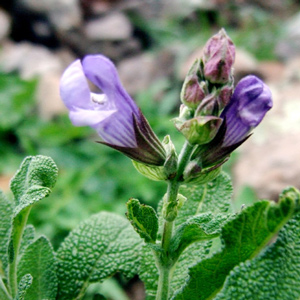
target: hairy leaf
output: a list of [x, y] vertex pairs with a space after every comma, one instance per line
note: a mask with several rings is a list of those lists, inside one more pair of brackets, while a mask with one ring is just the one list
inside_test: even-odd
[[257, 202], [254, 206], [249, 207], [241, 212], [236, 218], [226, 224], [222, 230], [223, 249], [210, 258], [203, 260], [191, 268], [189, 272], [190, 277], [183, 289], [175, 295], [174, 299], [178, 300], [185, 299], [191, 300], [212, 299], [220, 291], [229, 272], [238, 264], [256, 256], [265, 245], [276, 235], [278, 231], [291, 217], [295, 211], [295, 200], [289, 197], [280, 199], [280, 203], [276, 204], [266, 201]]
[[216, 300], [227, 300], [232, 299], [239, 300], [248, 299], [263, 300], [267, 299], [280, 300], [298, 300], [300, 297], [300, 284], [299, 286], [300, 277], [300, 213], [298, 212], [283, 228], [279, 233], [278, 237], [275, 243], [270, 246], [258, 256], [252, 260], [242, 263], [233, 269], [225, 282], [223, 290], [217, 295]]
[[11, 189], [14, 195], [15, 199], [17, 205], [15, 211], [15, 217], [21, 211], [26, 208], [30, 206], [36, 202], [49, 195], [50, 192], [56, 181], [58, 171], [57, 167], [52, 159], [48, 157], [39, 155], [37, 156], [30, 156], [25, 158], [20, 168], [12, 179], [11, 184]]
[[57, 279], [55, 267], [55, 262], [54, 253], [52, 247], [50, 243], [46, 237], [42, 236], [34, 242], [27, 247], [18, 264], [18, 282], [22, 279], [24, 275], [29, 274], [32, 276], [32, 283], [26, 292], [24, 300], [35, 300], [44, 299], [53, 300], [56, 298], [57, 290]]
[[93, 216], [88, 220], [82, 223], [67, 237], [58, 250], [57, 254], [59, 289], [59, 300], [78, 298], [84, 294], [89, 282], [100, 282], [117, 272], [120, 271], [127, 276], [132, 276], [137, 273], [140, 249], [141, 249], [141, 239], [133, 229], [128, 221], [123, 217], [110, 213], [102, 212]]
[[30, 287], [32, 283], [33, 279], [31, 275], [29, 274], [25, 274], [21, 279], [19, 283], [18, 288], [16, 299], [17, 300], [25, 300], [26, 298], [27, 291]]
[[170, 242], [170, 255], [175, 259], [191, 244], [198, 241], [203, 241], [212, 239], [219, 236], [222, 227], [226, 221], [230, 218], [230, 214], [222, 214], [214, 215], [211, 213], [204, 213], [189, 219], [184, 223], [178, 227]]
[[176, 222], [177, 225], [181, 224], [186, 221], [189, 217], [197, 215], [203, 213], [211, 212], [215, 214], [220, 213], [224, 213], [232, 211], [230, 206], [232, 194], [233, 191], [231, 181], [228, 175], [222, 172], [219, 176], [212, 181], [207, 183], [203, 185], [188, 185], [180, 189], [180, 193], [184, 195], [187, 199], [187, 200], [179, 212]]
[[150, 206], [145, 205], [141, 205], [137, 199], [130, 199], [127, 203], [127, 217], [131, 223], [134, 228], [138, 233], [146, 242], [150, 242], [155, 243], [157, 237], [158, 227], [158, 218], [154, 209]]

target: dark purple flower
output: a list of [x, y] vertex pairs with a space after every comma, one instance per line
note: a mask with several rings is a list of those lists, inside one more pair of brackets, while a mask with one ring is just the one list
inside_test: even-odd
[[[69, 111], [69, 115], [72, 122], [75, 126], [89, 126], [95, 129], [98, 133], [102, 140], [100, 142], [116, 149], [139, 162], [152, 165], [163, 165], [165, 158], [165, 151], [162, 145], [156, 136], [145, 118], [139, 109], [123, 87], [120, 81], [114, 64], [107, 58], [101, 55], [88, 55], [82, 61], [77, 60], [68, 67], [61, 78], [60, 87], [60, 92], [62, 99]], [[100, 89], [102, 93], [94, 93], [90, 91], [87, 79]]]
[[261, 80], [255, 76], [249, 75], [241, 80], [236, 87], [229, 103], [222, 112], [220, 116], [223, 120], [223, 122], [215, 138], [209, 143], [202, 147], [198, 147], [194, 153], [193, 158], [201, 156], [203, 167], [206, 167], [214, 165], [226, 160], [230, 153], [240, 145], [248, 138], [251, 131], [255, 127], [260, 123], [267, 112], [272, 106], [272, 97], [271, 92], [267, 85]]
[[220, 117], [226, 120], [226, 132], [222, 146], [226, 147], [237, 143], [246, 137], [252, 129], [260, 123], [267, 112], [272, 106], [272, 97], [271, 92], [267, 85], [261, 80], [255, 76], [249, 75], [240, 80], [236, 87], [229, 103], [222, 112]]

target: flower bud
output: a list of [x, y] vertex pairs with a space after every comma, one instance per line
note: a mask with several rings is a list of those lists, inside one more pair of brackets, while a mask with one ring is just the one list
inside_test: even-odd
[[203, 81], [199, 82], [199, 80], [198, 73], [200, 68], [199, 64], [199, 60], [196, 60], [189, 71], [187, 76], [186, 77], [182, 88], [181, 95], [181, 101], [187, 106], [193, 109], [196, 109], [199, 104], [205, 97], [206, 83]]
[[233, 43], [226, 33], [223, 28], [219, 33], [210, 38], [206, 44], [203, 51], [203, 58], [202, 58], [204, 66], [204, 77], [212, 83], [220, 84], [224, 84], [230, 81], [231, 76], [232, 72], [232, 66], [234, 62], [235, 58], [235, 47]]
[[186, 121], [183, 121], [179, 118], [174, 119], [175, 125], [178, 130], [183, 134], [190, 144], [205, 144], [211, 141], [215, 136], [222, 122], [222, 119], [217, 117], [211, 116], [198, 116]]

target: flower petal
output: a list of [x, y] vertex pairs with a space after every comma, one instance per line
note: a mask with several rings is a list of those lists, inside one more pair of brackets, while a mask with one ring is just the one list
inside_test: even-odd
[[118, 108], [133, 112], [134, 114], [138, 116], [138, 108], [134, 102], [125, 90], [121, 83], [115, 66], [109, 59], [104, 56], [100, 55], [87, 55], [82, 62], [83, 70], [87, 78], [99, 88], [100, 88], [103, 93], [106, 94], [110, 101], [112, 101]]
[[90, 108], [90, 92], [89, 87], [82, 69], [82, 65], [79, 59], [75, 61], [66, 69], [61, 78], [60, 85], [60, 94], [63, 101], [66, 106], [69, 110], [73, 110], [77, 107], [84, 108]]
[[81, 109], [79, 108], [75, 110], [71, 110], [69, 114], [70, 119], [73, 125], [78, 126], [89, 126], [95, 129], [97, 129], [102, 121], [106, 119], [115, 113], [117, 111], [113, 110], [101, 111], [91, 110]]

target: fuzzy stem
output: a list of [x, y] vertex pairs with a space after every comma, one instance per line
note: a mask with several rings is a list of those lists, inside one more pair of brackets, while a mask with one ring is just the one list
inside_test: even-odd
[[[169, 257], [169, 248], [171, 239], [173, 234], [174, 222], [176, 220], [169, 221], [165, 219], [163, 225], [162, 244], [162, 248], [164, 252], [161, 258], [157, 260], [157, 264], [159, 271], [159, 276], [158, 287], [157, 291], [156, 300], [168, 300], [169, 294], [169, 289], [172, 270], [175, 262]], [[193, 146], [186, 142], [183, 147], [179, 157], [177, 172], [175, 178], [168, 182], [168, 187], [164, 205], [176, 202], [177, 200], [179, 188], [181, 183], [184, 170], [186, 166], [190, 159], [191, 154], [194, 148]]]

